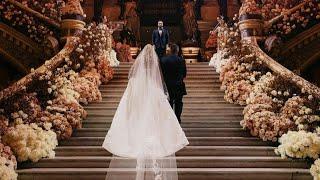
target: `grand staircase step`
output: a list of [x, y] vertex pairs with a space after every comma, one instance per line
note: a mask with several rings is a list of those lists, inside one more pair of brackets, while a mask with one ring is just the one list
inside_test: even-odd
[[[179, 168], [177, 169], [179, 180], [207, 180], [211, 179], [228, 180], [258, 180], [256, 179], [263, 180], [312, 180], [309, 170], [305, 169], [289, 168]], [[119, 172], [124, 177], [117, 180], [135, 180], [133, 179], [128, 179], [127, 175], [130, 175], [135, 174], [135, 168], [130, 171], [126, 169], [117, 169], [109, 170], [106, 168], [33, 168], [31, 169], [18, 170], [21, 179], [44, 180], [55, 180], [59, 179], [70, 180], [86, 180], [90, 179], [99, 180], [105, 180], [107, 171], [115, 173], [115, 172]]]
[[[208, 111], [223, 110], [228, 109], [230, 111], [242, 112], [243, 108], [241, 107], [227, 107], [227, 108], [223, 106], [201, 106], [189, 105], [185, 105], [184, 107], [184, 111], [189, 111], [187, 112], [194, 110], [210, 110]], [[84, 108], [87, 110], [116, 110], [117, 108], [118, 107], [98, 106], [88, 106]]]
[[[235, 110], [239, 109], [243, 110], [243, 107], [237, 106], [228, 106], [228, 104], [218, 104], [220, 103], [214, 104], [207, 104], [205, 107], [201, 105], [203, 104], [197, 103], [185, 103], [184, 101], [184, 108], [195, 108], [195, 109], [199, 108], [216, 109], [232, 109], [230, 110], [235, 109]], [[117, 108], [119, 102], [116, 102], [112, 103], [100, 103], [90, 104], [86, 106], [85, 105], [85, 109], [89, 109], [96, 108], [98, 109], [103, 108]]]
[[[193, 93], [191, 94], [196, 93], [217, 93], [221, 95], [224, 95], [224, 91], [219, 89], [220, 90], [212, 89], [187, 89], [188, 94]], [[111, 88], [105, 87], [107, 88], [101, 88], [99, 89], [102, 94], [107, 93], [122, 93], [120, 94], [124, 93], [125, 89], [115, 88]]]
[[[197, 80], [191, 79], [188, 79], [184, 80], [184, 81], [186, 85], [201, 84], [209, 84], [216, 83], [220, 82], [219, 79], [205, 79]], [[130, 80], [126, 79], [117, 79], [111, 82], [114, 84], [128, 84], [128, 81]]]
[[[197, 75], [189, 75], [183, 80], [200, 80], [204, 79], [217, 80], [219, 79], [219, 76], [215, 75], [199, 75], [195, 74]], [[128, 75], [124, 74], [116, 74], [112, 77], [115, 78], [112, 80], [121, 79], [128, 79]], [[106, 84], [112, 84], [111, 81]]]
[[[186, 119], [195, 118], [195, 120], [201, 120], [210, 118], [213, 119], [213, 118], [218, 119], [223, 119], [220, 117], [227, 117], [231, 119], [233, 119], [237, 118], [239, 121], [243, 119], [243, 116], [241, 112], [232, 112], [234, 113], [228, 112], [228, 114], [227, 114], [223, 112], [214, 112], [216, 111], [208, 112], [203, 112], [196, 111], [192, 112], [183, 112], [181, 116], [181, 117], [184, 121], [185, 117]], [[90, 113], [90, 117], [113, 117], [115, 111], [109, 111], [89, 110], [88, 113]]]
[[[247, 168], [308, 168], [309, 165], [305, 161], [288, 159], [284, 160], [279, 157], [249, 156], [178, 156], [174, 158], [176, 159], [178, 168], [234, 168], [238, 167]], [[121, 167], [114, 167], [117, 168], [130, 168], [135, 167], [136, 159], [124, 158], [120, 157], [100, 156], [59, 156], [52, 159], [42, 159], [36, 163], [24, 163], [20, 164], [20, 168], [104, 168], [109, 166], [109, 162], [113, 160], [121, 162]], [[169, 160], [173, 157], [168, 157], [163, 159]]]
[[[262, 141], [258, 138], [252, 137], [188, 137], [189, 142], [191, 147], [192, 146], [268, 146], [272, 145], [272, 146], [276, 145], [275, 143], [268, 141]], [[72, 137], [68, 140], [59, 142], [59, 145], [66, 146], [101, 146], [105, 137]]]
[[[201, 98], [215, 98], [222, 99], [221, 95], [217, 94], [191, 94], [193, 95], [188, 94], [182, 98], [185, 98], [183, 99], [194, 98], [192, 99]], [[108, 98], [120, 98], [124, 95], [118, 94], [104, 94], [103, 97]]]
[[[190, 76], [200, 76], [198, 75], [202, 76], [202, 75], [206, 76], [210, 76], [219, 77], [219, 74], [218, 74], [212, 70], [213, 71], [195, 71], [187, 72], [187, 77]], [[126, 75], [127, 77], [128, 73], [127, 71], [122, 71], [114, 73], [115, 76], [122, 75]]]
[[[190, 122], [200, 124], [204, 123], [205, 124], [209, 121], [213, 123], [219, 121], [227, 123], [237, 121], [239, 125], [241, 120], [244, 118], [240, 115], [238, 116], [225, 116], [222, 114], [223, 115], [215, 116], [212, 115], [208, 116], [199, 116], [195, 118], [192, 116], [182, 116], [182, 124], [184, 123], [188, 123]], [[113, 120], [114, 115], [95, 115], [91, 114], [83, 121], [92, 120], [101, 121], [105, 121], [109, 122]]]
[[[205, 101], [190, 99], [187, 100], [183, 99], [184, 106], [185, 105], [196, 105], [194, 104], [201, 105], [230, 105], [230, 107], [234, 107], [239, 105], [230, 104], [224, 100], [215, 100], [209, 99]], [[90, 103], [90, 105], [107, 105], [107, 104], [111, 105], [115, 104], [117, 105], [119, 104], [119, 100], [109, 99], [102, 99], [102, 101], [98, 102]]]
[[[220, 89], [220, 84], [187, 84], [186, 87], [187, 89], [192, 88], [198, 89], [199, 88], [211, 88], [211, 89], [213, 88]], [[106, 84], [108, 85], [103, 84], [102, 86], [101, 84], [101, 88], [105, 88], [109, 87], [116, 88], [126, 88], [127, 86], [127, 84]]]
[[[190, 72], [208, 72], [213, 73], [218, 75], [220, 73], [215, 72], [213, 67], [208, 66], [198, 67], [187, 66], [187, 75]], [[125, 68], [121, 67], [123, 68], [119, 67], [121, 68], [116, 68], [115, 71], [115, 73], [122, 72], [130, 72], [131, 66], [130, 68], [128, 67], [123, 67]]]
[[[186, 128], [229, 128], [239, 128], [240, 126], [240, 124], [238, 120], [230, 121], [232, 120], [228, 120], [222, 121], [224, 120], [218, 121], [206, 121], [208, 122], [202, 121], [200, 123], [196, 121], [187, 121], [183, 120], [181, 127]], [[104, 119], [97, 119], [99, 120], [93, 119], [89, 119], [89, 118], [82, 121], [82, 127], [85, 128], [93, 128], [110, 127], [112, 120], [111, 118], [110, 120]]]
[[[188, 146], [176, 153], [176, 156], [276, 156], [274, 152], [275, 147], [265, 146]], [[103, 147], [99, 146], [60, 146], [55, 149], [56, 153], [56, 156], [112, 156], [112, 154], [104, 149]]]
[[[234, 137], [238, 136], [245, 137], [249, 137], [251, 136], [249, 132], [245, 131], [241, 128], [237, 128], [185, 128], [183, 129], [186, 135], [186, 136], [191, 137], [230, 137], [234, 136]], [[82, 129], [78, 129], [73, 132], [73, 137], [82, 137], [86, 136], [87, 137], [104, 137], [107, 133], [108, 129], [106, 128], [80, 128]]]

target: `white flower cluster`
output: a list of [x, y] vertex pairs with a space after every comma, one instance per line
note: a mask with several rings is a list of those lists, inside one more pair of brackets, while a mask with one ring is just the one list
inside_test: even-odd
[[0, 156], [0, 174], [1, 180], [16, 180], [18, 176], [18, 174], [16, 173], [14, 169], [15, 169], [14, 167], [15, 165], [10, 161], [9, 161], [5, 158]]
[[289, 157], [294, 158], [307, 158], [307, 157], [311, 158], [316, 159], [319, 157], [320, 147], [320, 137], [318, 137], [316, 133], [314, 133], [303, 131], [288, 131], [288, 133], [283, 135], [279, 140], [280, 145], [279, 145], [277, 149], [275, 149], [275, 153], [279, 155], [283, 158]]
[[[55, 31], [54, 29], [37, 19], [37, 17], [32, 15], [31, 13], [27, 13], [19, 8], [6, 1], [1, 1], [0, 4], [0, 17], [11, 26], [17, 27], [17, 30], [23, 31], [24, 33], [32, 39], [39, 43], [44, 43], [44, 41], [47, 36], [51, 36], [54, 35]], [[46, 8], [50, 11], [51, 7]], [[59, 3], [52, 5], [55, 6]], [[32, 5], [30, 4], [32, 3], [27, 3], [28, 4]], [[51, 2], [54, 3], [54, 1]], [[46, 12], [48, 11], [43, 11]]]
[[320, 159], [317, 159], [311, 167], [310, 170], [311, 175], [314, 177], [314, 180], [320, 180]]
[[74, 85], [72, 82], [72, 80], [74, 80], [78, 78], [78, 73], [72, 70], [69, 71], [65, 73], [62, 73], [54, 79], [53, 85], [48, 89], [48, 92], [51, 93], [53, 92], [56, 97], [61, 96], [65, 97], [65, 98], [67, 101], [67, 103], [76, 102], [80, 98], [80, 94], [76, 91], [75, 90]]
[[120, 65], [120, 61], [118, 61], [117, 56], [117, 54], [115, 50], [113, 49], [109, 50], [111, 51], [107, 51], [107, 58], [109, 61], [111, 67], [116, 67]]
[[221, 68], [229, 61], [229, 58], [224, 58], [224, 53], [226, 53], [222, 50], [218, 50], [217, 53], [214, 54], [209, 63], [209, 66], [213, 66], [215, 68], [216, 72], [220, 73], [221, 72]]
[[17, 157], [18, 161], [22, 162], [23, 161], [32, 160], [30, 161], [36, 162], [45, 157], [53, 158], [55, 155], [54, 149], [58, 144], [56, 135], [53, 131], [49, 130], [44, 130], [33, 123], [29, 125], [25, 124], [21, 124], [17, 125], [9, 130], [2, 138], [5, 143], [8, 144], [15, 153]]

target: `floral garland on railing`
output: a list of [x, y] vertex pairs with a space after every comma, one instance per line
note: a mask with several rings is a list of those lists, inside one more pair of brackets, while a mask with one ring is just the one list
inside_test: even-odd
[[28, 7], [50, 18], [57, 21], [61, 21], [61, 10], [62, 8], [65, 4], [65, 0], [17, 0], [15, 1], [19, 2], [27, 7]]
[[[25, 34], [35, 41], [39, 43], [45, 43], [46, 37], [49, 36], [58, 37], [58, 32], [56, 28], [50, 27], [46, 24], [35, 17], [31, 14], [25, 12], [19, 8], [4, 0], [0, 2], [0, 19], [4, 22], [9, 25], [17, 28], [17, 29]], [[59, 11], [64, 4], [62, 0], [55, 1], [53, 0], [40, 1], [34, 0], [20, 0], [20, 2], [29, 7], [35, 10], [39, 10], [39, 13], [42, 13], [48, 17], [56, 20], [60, 20], [61, 15]]]
[[266, 28], [266, 34], [271, 35], [275, 34], [284, 39], [289, 38], [300, 32], [304, 29], [317, 23], [320, 21], [320, 1], [316, 0], [268, 0], [264, 1], [252, 0], [246, 0], [243, 4], [239, 11], [240, 15], [249, 14], [261, 14], [264, 20], [267, 21], [278, 16], [299, 4], [305, 2], [303, 6], [296, 11], [288, 15], [285, 14], [283, 18], [278, 22], [274, 24], [269, 28]]
[[[249, 44], [245, 41], [241, 41], [238, 23], [235, 23], [232, 27], [228, 27], [227, 24], [221, 21], [218, 36], [218, 51], [213, 57], [210, 63], [213, 66], [220, 72], [220, 79], [222, 83], [221, 89], [225, 90], [225, 98], [228, 102], [245, 105], [243, 113], [244, 117], [241, 123], [243, 128], [249, 130], [252, 135], [259, 137], [265, 141], [279, 141], [280, 145], [275, 151], [279, 155], [284, 158], [288, 157], [295, 158], [308, 158], [317, 159], [320, 153], [320, 138], [318, 134], [320, 133], [320, 101], [297, 86], [290, 81], [290, 77], [282, 77], [270, 71], [261, 61], [251, 49]], [[312, 166], [311, 171], [313, 176], [319, 176], [320, 165], [319, 160]], [[233, 19], [237, 22], [237, 16]]]
[[16, 167], [15, 156], [19, 162], [26, 161], [31, 161], [36, 162], [42, 158], [51, 158], [55, 156], [54, 149], [57, 145], [57, 140], [65, 140], [71, 137], [73, 130], [81, 127], [81, 120], [86, 117], [86, 112], [81, 104], [86, 104], [90, 102], [102, 100], [101, 93], [98, 88], [100, 84], [108, 82], [113, 76], [113, 71], [109, 64], [110, 59], [106, 59], [106, 51], [111, 49], [108, 43], [111, 37], [112, 30], [107, 24], [89, 24], [83, 31], [73, 52], [64, 58], [64, 63], [52, 71], [48, 71], [43, 74], [38, 74], [32, 69], [33, 76], [32, 83], [21, 92], [13, 94], [8, 98], [0, 103], [0, 133], [2, 141], [0, 144], [0, 176], [9, 179], [17, 179], [17, 174], [13, 171]]
[[288, 15], [284, 15], [284, 18], [279, 22], [275, 24], [268, 30], [268, 34], [275, 34], [283, 38], [283, 39], [287, 39], [304, 30], [304, 29], [317, 23], [319, 23], [320, 19], [320, 1], [316, 0], [303, 0], [307, 3], [299, 9], [293, 13]]

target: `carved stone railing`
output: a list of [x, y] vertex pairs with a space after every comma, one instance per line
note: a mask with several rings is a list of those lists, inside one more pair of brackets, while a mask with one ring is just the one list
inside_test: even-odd
[[[43, 63], [44, 59], [48, 59], [54, 56], [60, 50], [59, 46], [62, 45], [58, 42], [60, 31], [60, 23], [53, 19], [44, 15], [41, 13], [30, 8], [23, 4], [18, 1], [12, 0], [7, 0], [3, 2], [4, 6], [2, 10], [1, 24], [0, 23], [1, 41], [3, 42], [0, 46], [0, 53], [5, 56], [6, 61], [7, 60], [16, 67], [16, 69], [20, 71], [24, 74], [28, 73], [30, 68], [38, 66]], [[22, 16], [24, 17], [25, 14], [27, 17], [31, 17], [35, 20], [28, 23], [19, 24], [18, 19], [22, 20]], [[9, 18], [5, 18], [5, 14], [9, 5], [11, 9], [7, 11], [14, 14], [10, 17], [16, 20], [12, 20]], [[31, 27], [34, 25], [36, 29], [43, 29], [43, 33], [29, 33], [29, 31], [33, 32]], [[21, 12], [21, 14], [17, 13], [13, 13], [17, 11]]]
[[[43, 75], [47, 72], [55, 69], [61, 65], [65, 61], [65, 57], [72, 53], [77, 46], [79, 39], [78, 35], [82, 33], [81, 32], [84, 27], [85, 23], [77, 18], [81, 17], [83, 18], [82, 14], [77, 13], [80, 8], [82, 10], [80, 2], [76, 0], [72, 1], [70, 0], [65, 7], [68, 11], [68, 16], [62, 20], [61, 24], [61, 32], [68, 32], [62, 34], [62, 39], [66, 41], [63, 49], [53, 57], [49, 60], [48, 60], [41, 66], [18, 81], [13, 84], [9, 87], [5, 89], [0, 92], [0, 102], [8, 98], [17, 93], [21, 92], [26, 89], [31, 82], [33, 81], [33, 77], [37, 75]], [[34, 13], [40, 18], [53, 26], [60, 28], [60, 25], [55, 23], [54, 21], [51, 21], [44, 16], [24, 6], [20, 3], [10, 0], [9, 2], [22, 8], [29, 12]], [[78, 5], [78, 9], [74, 9], [74, 5]]]
[[46, 24], [55, 28], [60, 28], [60, 23], [55, 21], [50, 18], [45, 16], [39, 12], [36, 11], [28, 7], [27, 7], [20, 3], [14, 0], [7, 0], [7, 2], [8, 2], [15, 6], [20, 8], [21, 10], [33, 15], [33, 16], [37, 18], [43, 22], [47, 23]]
[[0, 39], [2, 42], [0, 45], [0, 54], [1, 54], [18, 70], [24, 74], [28, 73], [30, 68], [32, 67], [32, 63], [36, 62], [41, 55], [41, 49], [38, 45], [38, 44], [33, 41], [29, 38], [27, 37], [23, 34], [13, 29], [7, 25], [3, 23], [0, 23]]
[[78, 37], [68, 37], [66, 43], [64, 47], [59, 53], [49, 60], [46, 63], [24, 77], [9, 87], [5, 89], [0, 92], [0, 101], [2, 101], [10, 97], [15, 94], [20, 92], [26, 89], [27, 86], [33, 81], [33, 77], [36, 75], [40, 75], [44, 74], [50, 70], [52, 70], [56, 69], [59, 65], [65, 61], [65, 57], [71, 53], [75, 48], [78, 42]]
[[[290, 77], [290, 81], [297, 85], [302, 90], [314, 96], [315, 97], [320, 98], [320, 88], [312, 84], [283, 66], [267, 55], [264, 51], [259, 48], [258, 42], [265, 39], [262, 33], [263, 29], [262, 28], [268, 27], [270, 24], [275, 23], [279, 20], [285, 15], [289, 15], [289, 14], [293, 13], [305, 5], [306, 1], [298, 5], [267, 22], [264, 22], [260, 14], [254, 14], [244, 15], [240, 16], [239, 28], [241, 32], [241, 36], [242, 40], [249, 44], [251, 49], [253, 53], [257, 55], [264, 65], [277, 74], [284, 77]], [[302, 42], [304, 40], [299, 40]]]
[[263, 51], [260, 48], [257, 43], [257, 39], [255, 38], [250, 39], [252, 40], [247, 40], [253, 53], [263, 62], [263, 64], [275, 73], [283, 77], [290, 77], [289, 81], [293, 82], [298, 87], [304, 92], [306, 92], [316, 98], [320, 99], [320, 88], [309, 82], [291, 71], [280, 64], [269, 56]]
[[273, 18], [268, 21], [265, 22], [265, 27], [267, 28], [271, 26], [271, 25], [276, 23], [284, 18], [285, 15], [289, 15], [300, 9], [302, 7], [308, 2], [306, 1], [303, 2], [294, 7], [283, 12], [279, 15]]
[[292, 39], [285, 43], [281, 48], [281, 53], [279, 54], [283, 55], [290, 52], [294, 51], [294, 49], [299, 48], [305, 44], [309, 43], [308, 42], [320, 37], [320, 24], [316, 24], [318, 25], [315, 25], [309, 29], [299, 34]]

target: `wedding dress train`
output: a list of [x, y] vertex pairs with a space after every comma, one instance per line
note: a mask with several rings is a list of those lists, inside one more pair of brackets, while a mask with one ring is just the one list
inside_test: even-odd
[[131, 176], [126, 176], [122, 179], [130, 179], [143, 180], [148, 179], [177, 180], [177, 171], [176, 160], [174, 154], [189, 143], [167, 99], [165, 86], [162, 80], [159, 64], [159, 60], [152, 45], [147, 45], [138, 56], [131, 69], [129, 75], [129, 82], [116, 112], [110, 128], [106, 136], [102, 146], [114, 155], [110, 163], [107, 179], [121, 179], [125, 172], [120, 173], [125, 169], [131, 170]]

